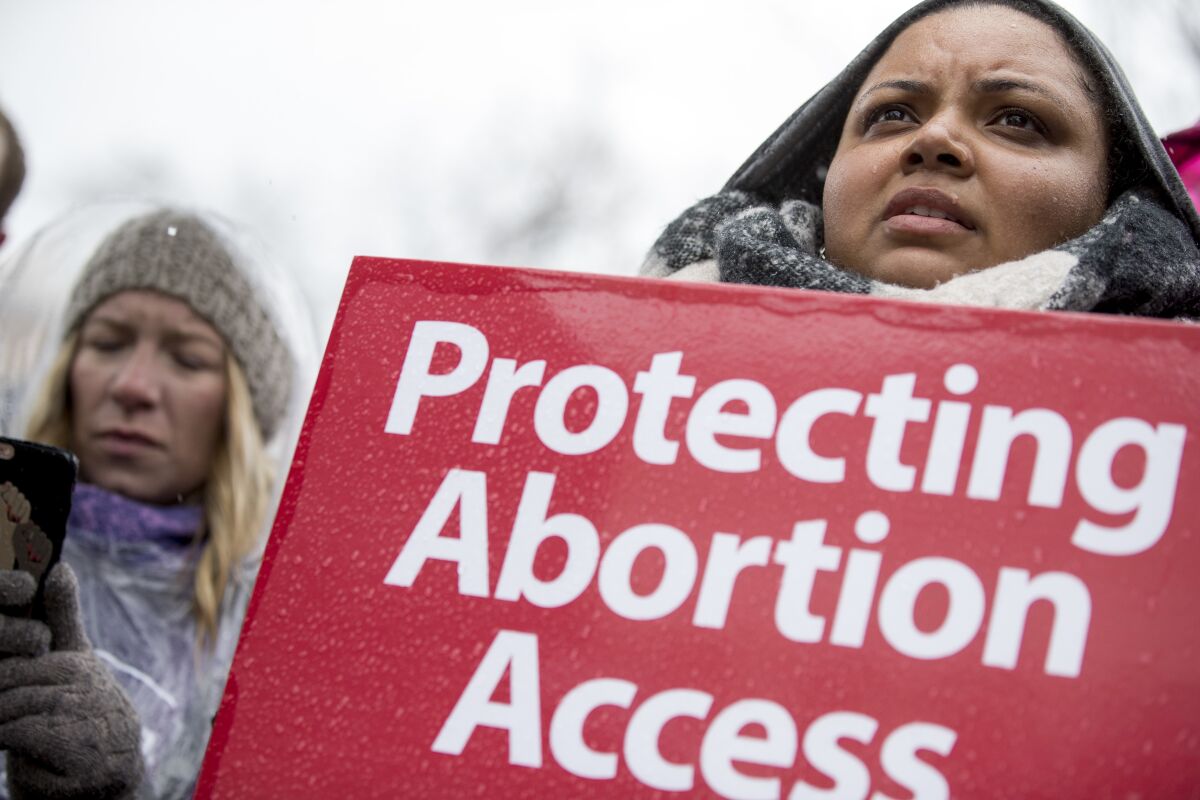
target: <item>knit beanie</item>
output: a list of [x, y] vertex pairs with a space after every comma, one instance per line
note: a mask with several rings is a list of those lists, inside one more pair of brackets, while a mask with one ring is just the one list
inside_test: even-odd
[[245, 274], [239, 268], [218, 234], [194, 214], [167, 209], [132, 219], [112, 232], [91, 256], [73, 290], [64, 316], [65, 330], [74, 332], [93, 308], [108, 297], [125, 290], [153, 289], [184, 301], [219, 332], [246, 376], [256, 417], [264, 439], [269, 439], [285, 412], [292, 379], [291, 355]]

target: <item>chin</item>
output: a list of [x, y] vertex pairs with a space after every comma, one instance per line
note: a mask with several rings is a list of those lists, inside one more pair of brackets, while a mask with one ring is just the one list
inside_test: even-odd
[[136, 501], [153, 504], [163, 504], [161, 488], [152, 484], [142, 476], [126, 474], [109, 475], [92, 476], [89, 481], [103, 489]]
[[923, 252], [925, 253], [899, 253], [884, 257], [876, 261], [870, 270], [855, 270], [874, 280], [905, 287], [920, 289], [931, 289], [956, 277], [973, 270], [971, 266], [953, 258], [940, 253]]

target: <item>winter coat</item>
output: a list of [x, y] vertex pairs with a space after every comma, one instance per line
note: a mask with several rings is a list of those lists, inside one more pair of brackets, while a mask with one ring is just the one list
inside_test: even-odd
[[1001, 3], [1029, 13], [1059, 31], [1109, 97], [1108, 120], [1113, 147], [1112, 202], [1100, 222], [1077, 238], [1019, 260], [960, 275], [929, 290], [887, 284], [835, 266], [823, 257], [822, 195], [825, 175], [836, 151], [851, 103], [867, 75], [900, 32], [927, 15], [959, 4], [964, 0], [929, 0], [911, 9], [886, 29], [836, 77], [788, 118], [731, 177], [721, 192], [692, 206], [664, 230], [640, 270], [643, 275], [802, 288], [1011, 308], [1110, 312], [1172, 318], [1200, 316], [1200, 218], [1167, 154], [1145, 118], [1121, 70], [1103, 45], [1069, 14], [1047, 0], [1005, 0]]

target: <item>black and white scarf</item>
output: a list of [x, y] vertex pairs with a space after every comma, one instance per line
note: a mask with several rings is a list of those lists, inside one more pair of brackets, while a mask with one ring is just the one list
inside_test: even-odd
[[916, 289], [879, 282], [837, 267], [823, 258], [821, 208], [799, 199], [774, 204], [746, 191], [728, 190], [697, 203], [672, 222], [656, 242], [640, 272], [645, 275], [796, 288], [1005, 308], [1103, 312], [1174, 318], [1200, 318], [1200, 254], [1186, 224], [1153, 200], [1145, 190], [1129, 190], [1113, 203], [1099, 223], [1075, 239], [1019, 260], [962, 275], [930, 289]]

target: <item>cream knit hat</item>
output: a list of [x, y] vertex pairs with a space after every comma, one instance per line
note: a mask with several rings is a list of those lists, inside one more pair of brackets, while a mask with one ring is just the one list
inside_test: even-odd
[[291, 354], [258, 298], [257, 293], [216, 232], [194, 214], [168, 209], [132, 219], [119, 227], [102, 242], [88, 262], [74, 288], [65, 313], [65, 330], [74, 331], [93, 307], [112, 295], [130, 289], [153, 289], [184, 301], [199, 315], [206, 319], [222, 336], [244, 372], [252, 396], [255, 415], [265, 440], [270, 438], [285, 411], [292, 378]]

